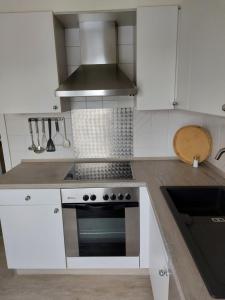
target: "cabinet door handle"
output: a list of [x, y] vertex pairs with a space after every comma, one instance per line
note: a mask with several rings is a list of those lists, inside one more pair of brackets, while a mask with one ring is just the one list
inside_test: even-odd
[[57, 208], [54, 209], [54, 214], [57, 214], [59, 211], [59, 209]]
[[159, 272], [159, 276], [164, 277], [164, 276], [168, 276], [168, 271], [165, 269], [160, 269]]
[[174, 100], [172, 103], [172, 104], [174, 108], [174, 109], [178, 106], [178, 102]]
[[27, 201], [31, 200], [31, 196], [29, 195], [28, 194], [25, 198], [26, 202]]

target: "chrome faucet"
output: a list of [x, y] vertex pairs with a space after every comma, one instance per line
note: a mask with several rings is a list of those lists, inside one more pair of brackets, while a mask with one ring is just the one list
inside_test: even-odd
[[216, 161], [217, 159], [218, 161], [225, 152], [225, 148], [221, 148], [217, 153], [215, 157]]

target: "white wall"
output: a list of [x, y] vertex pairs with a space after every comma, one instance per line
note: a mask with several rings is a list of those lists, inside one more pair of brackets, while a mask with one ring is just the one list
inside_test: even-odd
[[96, 11], [104, 10], [108, 10], [115, 9], [113, 10], [126, 9], [134, 9], [139, 6], [156, 5], [166, 5], [177, 4], [182, 2], [182, 0], [112, 0], [62, 0], [19, 0], [21, 1], [15, 0], [2, 0], [0, 3], [0, 12], [17, 11], [17, 12], [22, 11], [38, 11], [51, 10], [55, 12], [74, 12], [79, 11], [98, 10]]

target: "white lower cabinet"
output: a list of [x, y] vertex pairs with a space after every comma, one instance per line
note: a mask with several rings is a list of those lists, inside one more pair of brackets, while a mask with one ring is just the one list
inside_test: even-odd
[[[56, 205], [51, 204], [31, 205], [21, 205], [20, 200], [17, 206], [17, 200], [15, 196], [15, 190], [13, 191], [11, 205], [2, 205], [3, 195], [10, 198], [10, 189], [6, 194], [6, 191], [0, 192], [0, 216], [6, 255], [8, 268], [15, 269], [57, 269], [66, 268], [65, 252], [63, 231], [62, 214], [61, 204], [59, 204], [60, 195], [60, 191], [52, 190], [52, 192], [46, 189], [46, 204], [51, 198], [51, 202], [55, 202], [50, 196], [55, 196]], [[28, 202], [35, 198], [35, 190], [25, 191], [27, 190], [18, 190], [19, 196], [24, 191], [24, 194], [28, 194], [31, 198]], [[41, 202], [43, 203], [44, 199], [42, 197]], [[36, 193], [40, 193], [38, 189]]]
[[150, 197], [146, 188], [141, 188], [141, 201], [145, 200], [144, 201], [149, 204], [146, 208], [148, 211], [148, 219], [149, 221], [148, 226], [149, 230], [148, 234], [149, 234], [148, 239], [146, 236], [146, 241], [150, 244], [146, 247], [148, 250], [148, 265], [149, 269], [150, 277], [154, 300], [169, 300], [169, 280], [170, 280], [168, 268], [168, 258], [162, 237], [155, 214], [154, 210], [152, 206]]
[[152, 206], [150, 204], [150, 236], [149, 259], [149, 269], [151, 280], [152, 287], [154, 298], [154, 300], [167, 300], [169, 293], [169, 279], [168, 262], [168, 258], [162, 238], [158, 225]]

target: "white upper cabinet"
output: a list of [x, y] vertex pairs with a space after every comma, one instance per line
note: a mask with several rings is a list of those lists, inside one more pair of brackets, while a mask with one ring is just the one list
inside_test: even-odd
[[182, 5], [181, 10], [179, 41], [178, 70], [178, 108], [185, 109], [192, 111], [225, 116], [225, 112], [221, 109], [225, 102], [225, 35], [224, 31], [225, 27], [225, 0], [185, 0]]
[[[52, 12], [34, 12], [30, 13], [0, 13], [0, 39], [1, 43], [0, 52], [0, 89], [1, 93], [0, 102], [0, 113], [33, 113], [60, 112], [62, 108], [60, 103], [60, 99], [55, 96], [55, 91], [59, 84], [60, 78], [62, 81], [65, 74], [62, 69], [64, 65], [63, 61], [65, 58], [62, 52], [64, 45], [63, 30], [54, 18]], [[61, 54], [57, 58], [57, 52]], [[63, 41], [60, 44], [59, 40]]]
[[139, 7], [137, 10], [137, 85], [138, 89], [137, 100], [137, 108], [141, 110], [149, 110], [172, 109], [175, 96], [176, 66], [177, 33], [178, 11], [178, 6], [161, 6], [159, 7]]

